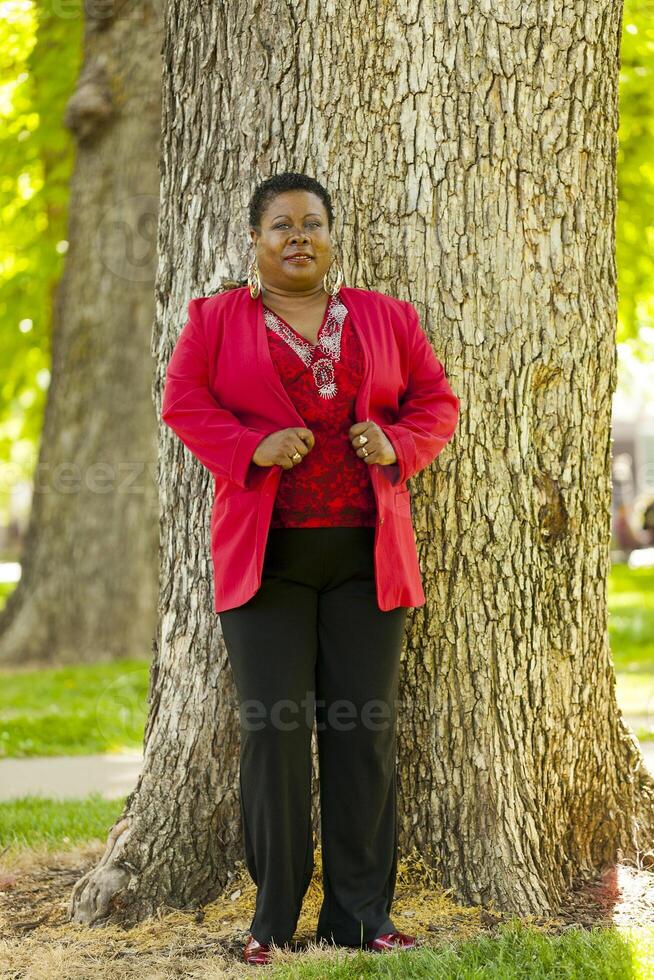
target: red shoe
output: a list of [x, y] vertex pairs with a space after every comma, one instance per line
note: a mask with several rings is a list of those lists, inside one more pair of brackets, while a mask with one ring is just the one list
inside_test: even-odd
[[250, 934], [248, 940], [244, 948], [244, 958], [247, 963], [254, 965], [263, 965], [268, 964], [271, 960], [271, 949], [269, 944], [265, 943], [260, 943]]
[[416, 937], [397, 931], [380, 935], [373, 940], [366, 941], [364, 945], [366, 949], [376, 952], [381, 952], [392, 951], [396, 949], [405, 949], [417, 947], [418, 943]]

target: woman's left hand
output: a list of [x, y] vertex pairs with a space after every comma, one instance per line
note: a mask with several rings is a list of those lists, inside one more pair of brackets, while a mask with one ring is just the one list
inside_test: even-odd
[[[383, 465], [389, 465], [397, 462], [396, 454], [392, 444], [379, 426], [373, 421], [367, 420], [352, 425], [349, 430], [349, 437], [357, 455], [367, 463], [373, 463]], [[362, 446], [360, 438], [362, 434], [367, 440]]]

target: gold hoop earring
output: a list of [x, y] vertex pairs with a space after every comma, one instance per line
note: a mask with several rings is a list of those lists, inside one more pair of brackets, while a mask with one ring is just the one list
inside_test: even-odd
[[342, 266], [338, 257], [334, 257], [337, 264], [337, 273], [336, 280], [333, 286], [328, 285], [328, 277], [334, 263], [333, 261], [323, 279], [323, 288], [329, 295], [334, 296], [337, 294], [344, 281], [344, 275]]
[[248, 267], [247, 276], [247, 280], [251, 297], [256, 298], [258, 297], [261, 291], [261, 282], [260, 275], [256, 259], [256, 255], [253, 255]]

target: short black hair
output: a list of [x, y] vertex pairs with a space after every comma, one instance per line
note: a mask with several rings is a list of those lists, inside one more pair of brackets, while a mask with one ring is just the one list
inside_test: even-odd
[[331, 231], [334, 219], [334, 215], [330, 195], [324, 186], [317, 180], [305, 174], [293, 172], [284, 172], [272, 176], [262, 181], [256, 187], [249, 202], [249, 220], [250, 226], [260, 232], [262, 215], [270, 203], [278, 194], [296, 190], [304, 190], [315, 194], [321, 199], [327, 213], [329, 230]]

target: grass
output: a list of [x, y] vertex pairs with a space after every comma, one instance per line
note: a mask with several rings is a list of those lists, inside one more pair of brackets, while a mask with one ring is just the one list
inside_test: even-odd
[[[70, 819], [64, 840], [70, 838], [70, 852], [51, 859], [40, 850], [36, 867], [23, 856], [14, 866], [15, 887], [6, 892], [4, 940], [0, 937], [0, 957], [10, 976], [64, 976], [74, 980], [100, 975], [105, 980], [120, 980], [140, 976], [235, 977], [249, 975], [250, 969], [240, 962], [240, 951], [254, 905], [255, 887], [242, 867], [227, 889], [197, 915], [194, 910], [162, 909], [160, 914], [126, 930], [115, 924], [99, 930], [69, 924], [63, 914], [81, 865], [95, 867], [101, 853], [72, 849], [72, 837], [90, 830], [103, 840], [125, 801], [117, 800], [102, 813], [102, 801], [89, 799], [69, 801], [35, 807], [35, 799], [22, 801], [15, 811], [11, 840], [16, 843], [32, 834], [34, 826], [48, 822], [61, 826]], [[654, 976], [654, 927], [595, 924], [591, 929], [557, 920], [534, 921], [509, 915], [495, 925], [484, 925], [478, 909], [458, 906], [436, 887], [430, 898], [437, 911], [410, 921], [409, 929], [428, 941], [415, 950], [382, 955], [310, 945], [306, 951], [277, 951], [266, 974], [279, 980], [362, 980], [369, 977], [480, 980], [524, 980], [593, 978], [600, 980], [645, 980]], [[303, 904], [297, 938], [313, 938], [317, 904], [315, 895]], [[416, 908], [403, 880], [400, 890], [404, 895], [393, 907], [399, 929], [408, 930], [401, 909]], [[89, 822], [86, 829], [75, 810], [89, 810]], [[320, 857], [307, 898], [319, 883]]]
[[[597, 926], [588, 930], [575, 925], [554, 936], [516, 918], [474, 937], [456, 937], [453, 930], [443, 929], [453, 937], [413, 951], [376, 956], [366, 953], [317, 950], [306, 955], [284, 954], [266, 969], [269, 977], [305, 980], [355, 980], [370, 977], [399, 978], [456, 978], [462, 980], [523, 980], [591, 978], [598, 980], [645, 980], [654, 976], [654, 928]], [[82, 754], [140, 748], [146, 719], [149, 658], [106, 664], [4, 673], [0, 727], [0, 756]], [[180, 971], [173, 975], [220, 976], [246, 975], [233, 956], [217, 954], [211, 963], [187, 933], [161, 934], [156, 950], [137, 954], [135, 932], [108, 948], [106, 935], [98, 945], [81, 945], [62, 928], [47, 938], [37, 930], [15, 942], [0, 940], [0, 956], [15, 967], [17, 976], [27, 963], [38, 965], [38, 975], [56, 975], [60, 965], [71, 978], [86, 978], [90, 969], [107, 980], [123, 980], [123, 947], [147, 975], [168, 975], [174, 960]], [[617, 678], [618, 700], [624, 712], [642, 717], [633, 727], [640, 738], [654, 738], [654, 570], [614, 566], [608, 583], [609, 635]], [[92, 793], [83, 799], [54, 800], [31, 796], [0, 804], [0, 853], [5, 858], [33, 851], [60, 851], [106, 840], [107, 831], [123, 811], [125, 798], [109, 800]], [[209, 940], [218, 920], [234, 935], [238, 928], [222, 918], [234, 904], [228, 895], [215, 903], [215, 920], [208, 921]], [[92, 943], [96, 930], [84, 933], [84, 943]], [[160, 922], [144, 926], [145, 930], [164, 927]]]
[[[104, 664], [2, 673], [2, 697], [0, 705], [0, 757], [18, 757], [89, 754], [141, 749], [146, 718], [150, 660], [146, 658]], [[634, 716], [632, 726], [641, 740], [654, 740], [654, 569], [631, 569], [623, 565], [613, 565], [608, 584], [609, 636], [617, 680], [618, 701], [625, 715]]]
[[634, 716], [632, 727], [640, 740], [654, 740], [654, 569], [631, 569], [623, 565], [614, 565], [608, 582], [609, 635], [616, 676], [618, 702], [624, 714]]
[[106, 838], [107, 831], [123, 811], [126, 798], [106, 799], [98, 793], [92, 793], [81, 799], [77, 798], [55, 800], [37, 796], [26, 796], [0, 804], [0, 852], [21, 850], [27, 847], [36, 847], [40, 845], [47, 850], [59, 850], [92, 840]]
[[411, 978], [415, 980], [480, 980], [484, 978], [503, 980], [537, 980], [551, 978], [576, 980], [591, 977], [595, 980], [644, 980], [654, 975], [654, 930], [635, 930], [625, 933], [603, 928], [588, 930], [573, 926], [560, 936], [550, 937], [515, 918], [500, 926], [496, 935], [445, 943], [438, 947], [388, 954], [375, 958], [359, 951], [350, 959], [329, 964], [323, 958], [291, 966], [275, 966], [270, 975], [276, 978], [300, 978], [304, 980], [358, 980], [366, 977]]
[[[249, 975], [249, 969], [239, 963], [240, 946], [254, 905], [255, 887], [241, 866], [228, 888], [196, 916], [194, 910], [162, 909], [162, 914], [125, 931], [117, 925], [98, 930], [68, 924], [63, 915], [80, 864], [95, 866], [101, 853], [74, 849], [87, 840], [105, 841], [108, 829], [123, 810], [125, 799], [106, 801], [93, 793], [82, 799], [54, 801], [32, 797], [0, 805], [0, 874], [13, 871], [17, 883], [5, 892], [0, 958], [13, 976], [63, 976], [85, 980], [89, 976], [102, 976], [104, 980], [124, 980], [128, 976], [235, 977]], [[645, 980], [654, 976], [654, 927], [598, 924], [589, 928], [555, 919], [534, 923], [530, 917], [507, 916], [492, 927], [484, 924], [478, 909], [459, 906], [437, 888], [431, 892], [432, 909], [410, 897], [400, 864], [400, 899], [393, 905], [399, 929], [416, 932], [430, 943], [411, 951], [379, 955], [356, 951], [312, 946], [305, 953], [279, 951], [266, 973], [278, 980], [363, 980], [368, 977], [442, 980], [524, 980], [593, 978], [599, 980]], [[321, 860], [320, 854], [298, 925], [298, 935], [312, 935], [318, 904], [312, 890], [320, 886]], [[29, 861], [25, 845], [33, 847], [39, 862]], [[415, 920], [403, 919], [408, 908], [417, 908]], [[19, 851], [18, 860], [7, 849]], [[50, 851], [60, 854], [49, 859]]]
[[16, 583], [12, 582], [0, 582], [0, 611], [4, 606], [9, 596], [16, 586]]
[[72, 755], [116, 752], [141, 748], [146, 717], [149, 674], [149, 660], [134, 659], [93, 665], [85, 665], [17, 672], [3, 672], [0, 714], [0, 757], [14, 757]]

